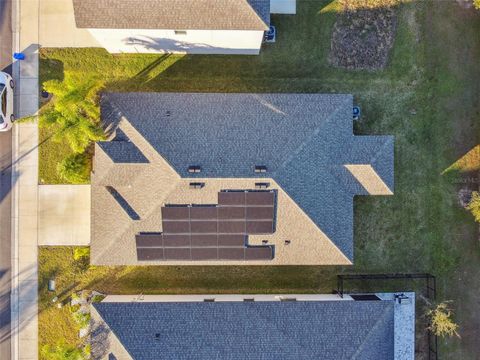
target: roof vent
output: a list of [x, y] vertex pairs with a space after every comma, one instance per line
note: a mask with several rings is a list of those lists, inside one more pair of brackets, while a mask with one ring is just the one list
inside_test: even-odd
[[161, 334], [160, 333], [156, 333], [155, 335], [155, 339], [157, 340], [161, 340], [160, 339]]
[[166, 115], [167, 117], [171, 116], [171, 111], [167, 110], [166, 113]]
[[400, 304], [410, 304], [411, 302], [410, 298], [404, 294], [402, 293], [398, 294], [395, 294], [394, 297], [396, 301]]
[[255, 188], [258, 189], [267, 189], [270, 185], [269, 183], [263, 182], [257, 182], [259, 183], [255, 183]]
[[254, 169], [254, 172], [257, 173], [266, 173], [267, 171], [267, 167], [264, 165], [256, 165]]
[[190, 189], [200, 189], [204, 187], [205, 185], [205, 183], [203, 182], [190, 182], [189, 185]]
[[201, 171], [201, 167], [197, 165], [191, 165], [193, 166], [189, 166], [188, 171], [190, 173], [200, 173]]

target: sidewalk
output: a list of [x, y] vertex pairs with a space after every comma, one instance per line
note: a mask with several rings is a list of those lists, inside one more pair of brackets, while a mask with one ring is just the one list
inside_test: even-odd
[[[12, 359], [38, 359], [38, 251], [37, 242], [38, 220], [37, 216], [38, 198], [38, 129], [36, 121], [31, 123], [24, 123], [16, 125], [13, 130], [12, 153], [12, 193], [13, 197], [12, 208], [12, 234], [13, 238], [12, 265]], [[19, 118], [36, 114], [38, 110], [38, 16], [39, 0], [15, 0], [13, 4], [14, 10], [14, 51], [25, 53], [26, 59], [14, 64], [14, 76], [17, 85], [15, 98], [17, 107], [16, 111]]]

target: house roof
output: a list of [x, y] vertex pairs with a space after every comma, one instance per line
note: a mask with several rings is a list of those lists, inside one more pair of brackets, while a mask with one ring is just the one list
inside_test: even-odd
[[187, 30], [191, 29], [210, 30], [256, 30], [260, 31], [267, 30], [270, 20], [270, 0], [141, 0], [73, 0], [76, 25], [80, 28], [131, 29], [164, 29]]
[[[128, 122], [155, 151], [183, 178], [272, 178], [349, 260], [353, 260], [353, 196], [358, 195], [369, 195], [368, 188], [385, 188], [388, 194], [393, 190], [393, 136], [354, 136], [352, 128], [352, 112], [353, 100], [351, 95], [295, 94], [221, 94], [157, 93], [104, 94], [102, 101], [102, 115], [105, 122], [118, 123], [120, 118]], [[381, 182], [382, 187], [360, 182], [363, 178], [344, 165], [368, 164], [369, 176], [364, 176], [365, 180]], [[188, 167], [192, 165], [201, 165], [202, 171], [198, 174], [188, 173]], [[267, 173], [254, 173], [254, 165], [263, 165], [267, 167]]]
[[147, 159], [133, 143], [128, 141], [102, 141], [97, 143], [98, 145], [113, 162], [118, 164], [127, 163], [131, 164], [138, 163], [148, 163]]
[[[265, 360], [282, 359], [394, 359], [394, 301], [311, 301], [279, 302], [267, 301], [263, 302], [160, 302], [97, 303], [93, 306], [110, 330], [123, 346], [132, 358], [137, 360], [148, 359], [261, 359]], [[92, 354], [95, 358], [100, 355], [92, 345]]]

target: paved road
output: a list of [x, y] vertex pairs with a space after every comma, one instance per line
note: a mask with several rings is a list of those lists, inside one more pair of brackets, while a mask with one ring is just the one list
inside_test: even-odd
[[[0, 133], [0, 359], [11, 359], [11, 350], [10, 333], [11, 327], [10, 304], [11, 282], [11, 172], [10, 167], [12, 156], [12, 134], [11, 131], [7, 133]], [[11, 12], [12, 14], [11, 0], [0, 0], [0, 69], [11, 73], [12, 39]]]

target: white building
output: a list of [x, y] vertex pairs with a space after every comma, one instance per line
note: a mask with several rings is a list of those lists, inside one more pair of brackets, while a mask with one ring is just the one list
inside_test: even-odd
[[294, 14], [296, 9], [296, 0], [73, 0], [76, 28], [86, 29], [101, 46], [111, 53], [162, 53], [167, 52], [205, 54], [259, 54], [264, 34], [270, 24], [270, 13]]

